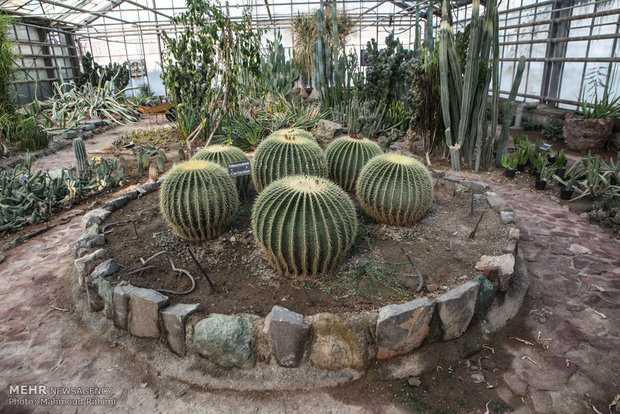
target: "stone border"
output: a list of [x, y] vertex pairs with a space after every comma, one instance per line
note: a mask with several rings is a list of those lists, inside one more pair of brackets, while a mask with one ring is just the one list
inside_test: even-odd
[[109, 124], [105, 121], [94, 121], [81, 126], [76, 129], [70, 130], [61, 133], [51, 134], [47, 149], [45, 148], [24, 154], [17, 154], [14, 156], [10, 156], [0, 161], [0, 169], [10, 169], [15, 167], [18, 163], [26, 161], [28, 156], [34, 161], [34, 160], [51, 155], [71, 145], [73, 139], [80, 138], [87, 140], [97, 135], [114, 128], [117, 124]]
[[168, 297], [156, 291], [121, 283], [114, 287], [106, 278], [120, 269], [115, 259], [107, 258], [104, 235], [100, 233], [100, 227], [110, 214], [134, 199], [157, 190], [164, 177], [155, 183], [142, 184], [83, 216], [81, 224], [83, 232], [73, 244], [74, 263], [72, 277], [74, 296], [77, 306], [85, 311], [83, 318], [109, 337], [116, 338], [125, 329], [124, 346], [149, 362], [158, 361], [158, 370], [162, 364], [168, 375], [184, 381], [211, 387], [244, 390], [291, 389], [336, 385], [358, 379], [369, 369], [374, 369], [379, 377], [389, 379], [405, 378], [463, 358], [481, 349], [485, 336], [499, 329], [518, 312], [529, 284], [523, 257], [518, 248], [519, 234], [515, 214], [498, 194], [491, 192], [485, 184], [432, 170], [434, 178], [457, 183], [486, 198], [489, 207], [499, 214], [511, 240], [500, 256], [482, 256], [476, 266], [483, 274], [434, 298], [425, 297], [404, 303], [384, 306], [377, 310], [339, 314], [323, 313], [305, 316], [276, 305], [265, 318], [247, 314], [203, 314], [200, 304], [179, 304], [168, 307]]

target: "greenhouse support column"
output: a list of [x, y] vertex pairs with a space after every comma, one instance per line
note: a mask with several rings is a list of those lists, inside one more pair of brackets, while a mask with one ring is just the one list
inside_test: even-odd
[[[558, 21], [558, 19], [565, 17], [570, 17], [572, 12], [573, 0], [556, 0], [553, 5], [551, 21], [549, 32], [549, 39], [564, 38], [569, 36], [570, 21], [566, 20]], [[546, 61], [543, 73], [543, 82], [541, 95], [546, 98], [559, 98], [559, 93], [564, 64], [562, 61]], [[546, 56], [547, 59], [554, 58], [566, 58], [567, 42], [549, 42], [547, 47]], [[545, 99], [545, 103], [555, 106], [555, 102]]]

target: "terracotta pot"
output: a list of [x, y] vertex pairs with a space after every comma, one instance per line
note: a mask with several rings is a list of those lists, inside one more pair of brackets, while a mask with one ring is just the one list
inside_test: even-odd
[[613, 118], [593, 119], [576, 119], [573, 114], [567, 114], [563, 126], [563, 130], [564, 138], [568, 148], [573, 151], [584, 152], [591, 150], [600, 150], [604, 148], [613, 130], [614, 122]]

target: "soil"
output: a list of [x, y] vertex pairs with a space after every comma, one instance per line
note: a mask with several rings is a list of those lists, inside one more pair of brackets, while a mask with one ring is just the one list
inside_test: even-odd
[[[481, 256], [500, 254], [508, 242], [508, 229], [502, 225], [496, 212], [486, 211], [473, 239], [468, 238], [481, 215], [486, 209], [486, 201], [482, 198], [474, 200], [474, 215], [470, 214], [472, 193], [462, 186], [441, 180], [436, 183], [435, 202], [425, 217], [414, 226], [396, 227], [374, 223], [360, 211], [361, 223], [356, 243], [337, 273], [312, 278], [281, 275], [272, 269], [252, 235], [249, 210], [243, 211], [223, 235], [212, 241], [191, 244], [179, 238], [165, 222], [158, 210], [159, 196], [157, 192], [134, 201], [108, 218], [107, 223], [135, 219], [138, 240], [131, 223], [120, 224], [109, 229], [106, 248], [111, 256], [117, 259], [122, 269], [112, 277], [112, 283], [126, 281], [141, 287], [181, 291], [190, 288], [191, 282], [185, 275], [172, 273], [167, 259], [163, 256], [148, 262], [162, 268], [146, 270], [143, 274], [130, 272], [142, 267], [140, 260], [165, 250], [171, 253], [176, 266], [188, 270], [197, 280], [196, 290], [187, 295], [171, 295], [171, 303], [201, 303], [207, 313], [250, 313], [264, 316], [277, 304], [306, 315], [329, 311], [343, 312], [375, 309], [383, 305], [411, 300], [422, 295], [415, 292], [420, 280], [400, 248], [406, 251], [426, 280], [427, 295], [437, 296], [449, 289], [474, 278], [479, 273], [473, 268]], [[188, 253], [190, 248], [217, 289], [217, 293], [212, 293], [205, 278]], [[248, 205], [254, 200], [252, 192]]]

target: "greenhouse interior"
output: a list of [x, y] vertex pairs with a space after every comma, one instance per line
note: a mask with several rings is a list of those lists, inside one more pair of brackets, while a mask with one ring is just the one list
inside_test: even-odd
[[297, 0], [0, 0], [0, 411], [10, 413], [120, 412], [263, 413], [620, 413], [620, 0], [423, 0], [417, 1]]

